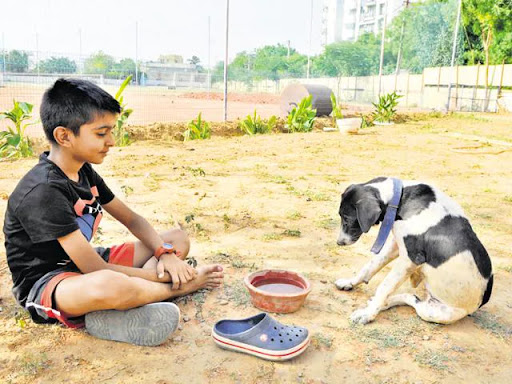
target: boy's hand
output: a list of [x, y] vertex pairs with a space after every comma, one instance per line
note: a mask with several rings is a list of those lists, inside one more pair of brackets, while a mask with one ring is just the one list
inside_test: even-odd
[[168, 272], [171, 277], [172, 290], [176, 290], [179, 289], [181, 284], [187, 283], [195, 278], [198, 272], [184, 261], [180, 259], [173, 253], [171, 254], [163, 254], [160, 258], [156, 267], [157, 273], [158, 278], [160, 279], [164, 277], [165, 272]]

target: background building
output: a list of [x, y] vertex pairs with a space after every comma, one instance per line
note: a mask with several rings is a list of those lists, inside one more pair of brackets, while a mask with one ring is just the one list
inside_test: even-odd
[[322, 12], [322, 43], [325, 45], [341, 41], [355, 41], [362, 34], [369, 32], [377, 34], [382, 30], [384, 23], [384, 15], [388, 16], [386, 22], [389, 24], [393, 18], [397, 16], [408, 3], [414, 2], [414, 0], [325, 0]]

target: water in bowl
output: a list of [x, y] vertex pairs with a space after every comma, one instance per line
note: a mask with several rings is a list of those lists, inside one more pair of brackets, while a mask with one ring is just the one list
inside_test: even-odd
[[304, 291], [304, 287], [299, 285], [299, 283], [291, 280], [285, 279], [267, 279], [258, 282], [254, 284], [255, 287], [266, 292], [277, 294], [291, 294], [300, 293]]

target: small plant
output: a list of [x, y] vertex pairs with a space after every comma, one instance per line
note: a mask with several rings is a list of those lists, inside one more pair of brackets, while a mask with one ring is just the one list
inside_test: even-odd
[[201, 176], [203, 177], [207, 175], [206, 174], [205, 172], [202, 168], [198, 167], [198, 168], [187, 167], [186, 169], [190, 171], [193, 175], [194, 177]]
[[375, 121], [383, 123], [390, 123], [392, 118], [397, 113], [395, 108], [398, 104], [398, 99], [403, 96], [396, 94], [396, 92], [392, 92], [394, 93], [387, 94], [379, 97], [379, 103], [372, 103], [376, 109], [373, 113], [374, 119]]
[[336, 127], [336, 120], [338, 119], [342, 119], [343, 115], [341, 111], [341, 106], [337, 101], [335, 94], [331, 91], [330, 100], [331, 98], [332, 112], [332, 118], [334, 127]]
[[29, 139], [25, 134], [25, 131], [27, 127], [36, 123], [34, 122], [22, 124], [24, 121], [32, 118], [32, 113], [33, 105], [25, 102], [18, 102], [13, 99], [14, 106], [12, 110], [8, 111], [0, 112], [0, 119], [9, 119], [14, 123], [15, 129], [8, 127], [6, 131], [0, 131], [0, 158], [17, 158], [28, 157], [33, 155], [32, 145]]
[[287, 120], [287, 124], [285, 124], [285, 128], [287, 128], [290, 133], [297, 132], [309, 132], [313, 129], [313, 124], [316, 118], [316, 109], [312, 109], [312, 94], [310, 96], [303, 98], [297, 107], [294, 107], [288, 116]]
[[204, 139], [209, 139], [211, 136], [211, 132], [209, 124], [201, 118], [201, 113], [199, 113], [197, 119], [190, 121], [188, 125], [188, 129], [183, 133], [185, 141], [189, 140]]
[[130, 145], [132, 141], [131, 141], [129, 133], [125, 129], [124, 125], [134, 109], [126, 108], [126, 104], [123, 104], [123, 98], [122, 94], [127, 85], [131, 82], [132, 76], [133, 75], [129, 75], [123, 82], [120, 87], [115, 96], [115, 98], [119, 103], [121, 107], [121, 111], [116, 122], [114, 130], [115, 145], [121, 147]]
[[291, 237], [299, 237], [301, 236], [301, 232], [300, 230], [296, 230], [286, 229], [283, 233], [283, 235]]
[[277, 117], [273, 115], [266, 122], [260, 118], [257, 114], [255, 108], [253, 116], [249, 115], [240, 123], [240, 129], [244, 132], [249, 135], [260, 134], [265, 134], [271, 132], [276, 125]]

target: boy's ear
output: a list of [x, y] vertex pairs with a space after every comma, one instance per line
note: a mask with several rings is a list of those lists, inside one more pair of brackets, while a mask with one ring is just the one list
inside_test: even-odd
[[60, 146], [69, 147], [71, 143], [70, 142], [70, 137], [73, 133], [68, 129], [66, 128], [61, 126], [57, 126], [53, 131], [53, 135], [56, 141]]

